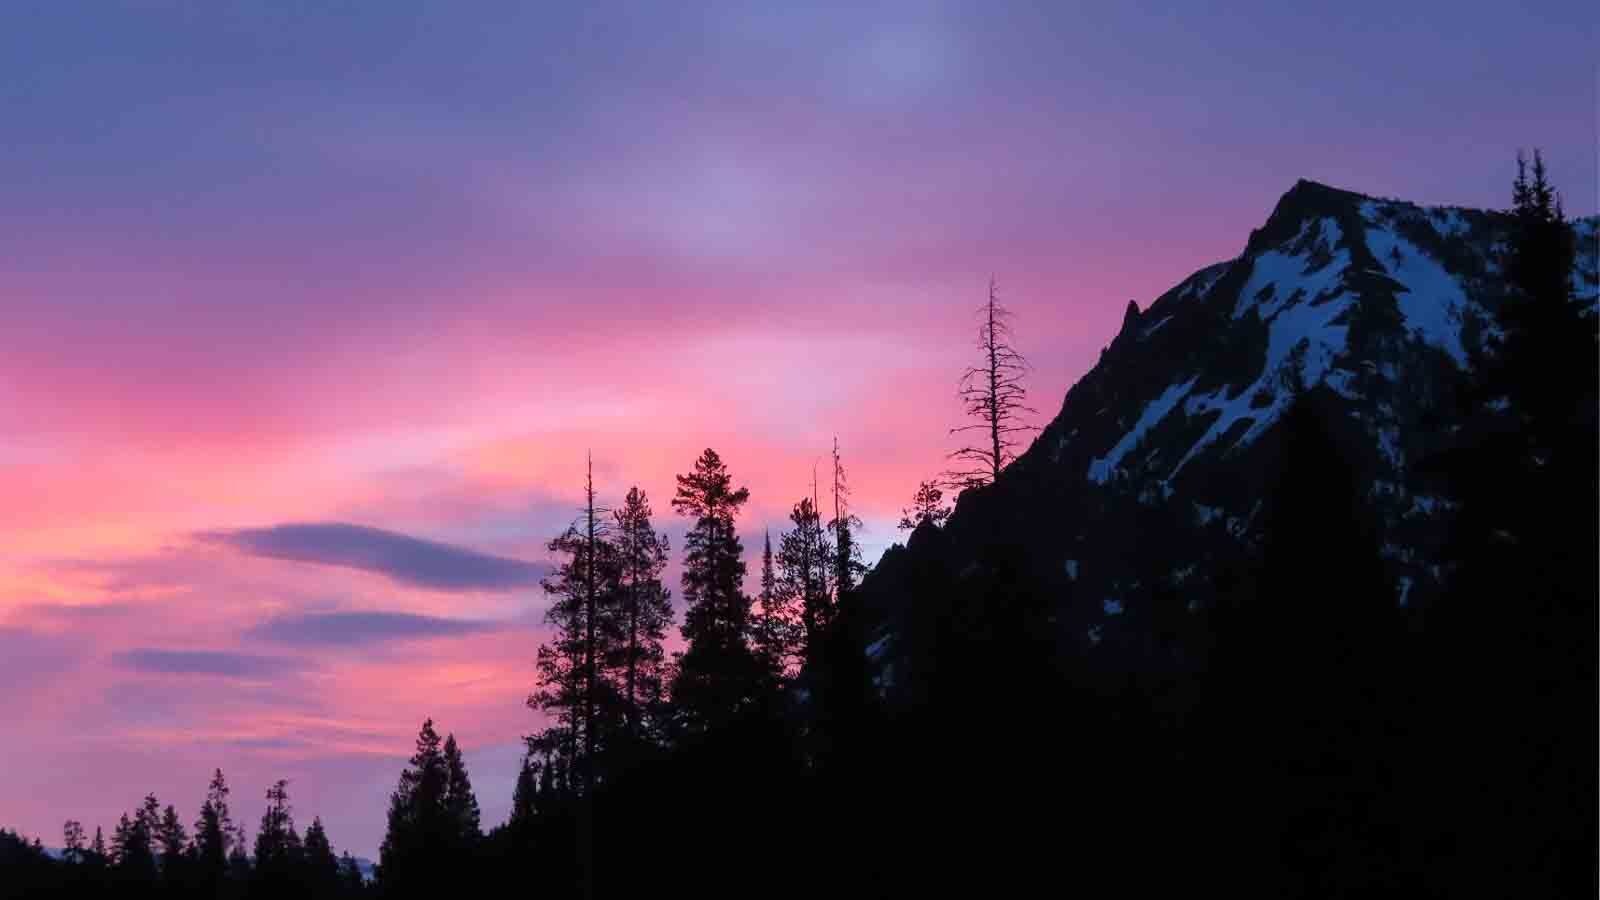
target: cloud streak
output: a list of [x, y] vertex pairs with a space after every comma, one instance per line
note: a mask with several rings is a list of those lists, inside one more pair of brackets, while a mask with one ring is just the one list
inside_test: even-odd
[[548, 570], [548, 566], [482, 553], [469, 549], [366, 526], [337, 522], [282, 524], [265, 528], [204, 532], [199, 536], [204, 540], [225, 545], [245, 554], [274, 559], [351, 568], [380, 574], [404, 584], [436, 591], [505, 591], [535, 586]]
[[238, 678], [259, 678], [280, 675], [300, 668], [299, 664], [290, 659], [252, 654], [221, 651], [174, 650], [150, 648], [137, 648], [116, 655], [115, 660], [122, 667], [148, 674], [205, 675]]
[[503, 626], [499, 623], [472, 621], [398, 612], [373, 611], [322, 613], [280, 616], [250, 629], [249, 637], [293, 645], [352, 646], [393, 641], [461, 636], [497, 630]]

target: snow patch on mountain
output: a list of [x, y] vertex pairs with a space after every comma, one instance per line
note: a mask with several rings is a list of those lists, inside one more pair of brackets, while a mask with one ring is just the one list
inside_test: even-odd
[[1468, 364], [1466, 352], [1462, 342], [1462, 321], [1469, 302], [1457, 279], [1423, 251], [1388, 228], [1368, 227], [1365, 237], [1368, 247], [1384, 268], [1387, 275], [1404, 287], [1396, 294], [1397, 306], [1405, 319], [1409, 332], [1426, 343], [1443, 349], [1464, 369]]
[[1234, 395], [1226, 387], [1191, 399], [1184, 410], [1192, 417], [1214, 413], [1218, 415], [1202, 437], [1193, 444], [1166, 477], [1174, 479], [1195, 456], [1218, 441], [1242, 421], [1249, 420], [1249, 427], [1232, 442], [1235, 448], [1253, 442], [1287, 410], [1294, 381], [1308, 387], [1321, 383], [1346, 347], [1348, 328], [1341, 321], [1354, 299], [1342, 293], [1319, 304], [1301, 303], [1276, 312], [1271, 320], [1265, 363], [1256, 381]]
[[1169, 322], [1172, 320], [1173, 316], [1169, 314], [1144, 330], [1139, 340], [1144, 340], [1153, 335]]
[[[1254, 259], [1250, 277], [1241, 291], [1233, 313], [1234, 319], [1240, 319], [1253, 309], [1265, 322], [1286, 307], [1309, 298], [1313, 302], [1336, 289], [1351, 259], [1347, 250], [1335, 250], [1341, 235], [1338, 224], [1328, 218], [1316, 223], [1306, 222], [1290, 245], [1292, 252], [1273, 250], [1261, 254]], [[1316, 238], [1308, 240], [1315, 229]]]
[[1163, 393], [1148, 404], [1135, 424], [1104, 456], [1091, 460], [1086, 477], [1100, 484], [1105, 484], [1111, 477], [1125, 455], [1136, 447], [1150, 429], [1164, 418], [1179, 401], [1183, 399], [1194, 386], [1195, 378], [1183, 383], [1169, 386]]

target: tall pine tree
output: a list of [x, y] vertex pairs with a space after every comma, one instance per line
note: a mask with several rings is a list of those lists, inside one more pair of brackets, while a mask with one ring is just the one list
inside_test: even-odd
[[778, 556], [778, 593], [789, 618], [796, 626], [790, 630], [790, 642], [783, 660], [785, 672], [806, 662], [832, 617], [833, 603], [830, 593], [830, 579], [837, 561], [812, 498], [802, 498], [791, 510], [790, 518], [793, 528], [780, 537]]
[[441, 749], [441, 739], [429, 718], [423, 723], [417, 738], [414, 752], [391, 797], [386, 835], [380, 847], [379, 883], [385, 891], [405, 891], [419, 895], [436, 882], [436, 865], [448, 849], [450, 830], [444, 807], [449, 780], [448, 767]]
[[648, 739], [662, 708], [666, 659], [663, 642], [673, 616], [669, 592], [663, 585], [660, 577], [668, 561], [667, 535], [656, 532], [651, 521], [652, 511], [647, 495], [636, 486], [630, 489], [621, 508], [614, 512], [613, 532], [618, 559], [617, 610], [611, 619], [614, 633], [609, 641], [610, 657], [606, 666], [620, 683], [614, 690], [620, 697], [625, 717], [627, 741], [635, 749]]
[[577, 521], [547, 546], [564, 560], [542, 586], [550, 602], [545, 618], [555, 632], [538, 650], [537, 666], [539, 682], [527, 705], [550, 716], [553, 721], [529, 741], [547, 762], [558, 767], [563, 788], [575, 794], [587, 795], [597, 779], [597, 757], [605, 748], [605, 736], [617, 730], [606, 723], [618, 717], [620, 704], [601, 670], [617, 631], [614, 624], [622, 566], [617, 547], [610, 539], [610, 529], [595, 501], [591, 471], [585, 482], [585, 504]]
[[157, 842], [160, 852], [159, 862], [163, 873], [169, 884], [178, 884], [185, 880], [189, 861], [188, 850], [188, 836], [175, 808], [169, 804], [164, 808], [157, 834]]
[[227, 870], [230, 844], [233, 839], [233, 824], [228, 802], [229, 789], [221, 769], [216, 769], [212, 777], [197, 820], [194, 825], [193, 850], [199, 875], [213, 884], [223, 878]]
[[866, 570], [855, 535], [863, 525], [851, 511], [849, 504], [849, 488], [840, 452], [838, 441], [835, 436], [832, 454], [832, 486], [833, 516], [828, 525], [833, 540], [833, 583], [835, 604], [843, 602]]
[[736, 719], [763, 699], [767, 684], [764, 665], [749, 644], [752, 627], [751, 598], [742, 591], [746, 569], [735, 521], [750, 492], [744, 487], [735, 487], [725, 464], [714, 450], [708, 448], [699, 456], [691, 473], [677, 476], [677, 491], [671, 505], [679, 514], [694, 520], [687, 536], [681, 586], [687, 608], [681, 631], [688, 646], [678, 659], [678, 670], [672, 686], [672, 697], [688, 728], [698, 731], [712, 729]]
[[477, 845], [482, 836], [479, 804], [472, 787], [465, 763], [454, 735], [450, 734], [446, 738], [443, 749], [446, 777], [444, 804], [449, 831], [458, 849], [469, 849]]
[[[1594, 512], [1600, 499], [1600, 429], [1598, 425], [1600, 366], [1595, 314], [1573, 299], [1572, 276], [1578, 246], [1540, 153], [1531, 162], [1518, 157], [1504, 258], [1505, 294], [1499, 313], [1500, 332], [1468, 374], [1472, 410], [1458, 431], [1459, 445], [1430, 461], [1458, 502], [1450, 544], [1455, 570], [1442, 597], [1423, 613], [1427, 660], [1429, 758], [1442, 761], [1422, 773], [1434, 783], [1425, 806], [1441, 825], [1435, 843], [1456, 849], [1449, 870], [1465, 871], [1490, 854], [1502, 861], [1503, 881], [1486, 882], [1476, 874], [1446, 883], [1440, 893], [1574, 895], [1594, 892], [1594, 848], [1600, 829], [1594, 804], [1576, 804], [1571, 798], [1595, 795], [1596, 733], [1589, 720], [1596, 703], [1596, 597], [1600, 590], [1594, 558], [1600, 532]], [[1475, 752], [1464, 758], [1456, 748], [1470, 743]]]
[[338, 895], [341, 889], [339, 863], [320, 818], [314, 818], [303, 837], [303, 868], [304, 884], [313, 898], [330, 898]]
[[[753, 628], [752, 644], [763, 666], [774, 680], [780, 680], [793, 674], [798, 665], [801, 642], [801, 625], [798, 604], [787, 580], [780, 577], [770, 536], [768, 531], [764, 536], [760, 588]], [[781, 549], [784, 536], [779, 536]]]
[[265, 795], [267, 804], [262, 816], [255, 843], [255, 876], [260, 883], [271, 885], [273, 890], [287, 888], [296, 878], [301, 860], [301, 841], [295, 827], [287, 791], [287, 781], [281, 778], [268, 788]]

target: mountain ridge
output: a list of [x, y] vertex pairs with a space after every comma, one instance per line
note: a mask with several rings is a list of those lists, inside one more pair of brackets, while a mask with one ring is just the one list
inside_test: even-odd
[[[1200, 268], [1141, 309], [1130, 301], [1121, 326], [1092, 368], [1068, 390], [1056, 415], [994, 485], [963, 492], [941, 536], [922, 528], [887, 553], [862, 592], [891, 635], [906, 602], [906, 560], [937, 543], [960, 573], [994, 532], [1011, 536], [1036, 559], [1035, 583], [1060, 596], [1060, 615], [1090, 647], [1111, 636], [1124, 613], [1153, 591], [1183, 589], [1192, 606], [1207, 603], [1217, 573], [1237, 564], [1260, 540], [1260, 516], [1277, 452], [1277, 426], [1294, 395], [1314, 390], [1327, 396], [1340, 442], [1369, 490], [1366, 500], [1379, 519], [1385, 563], [1397, 602], [1404, 605], [1438, 589], [1444, 573], [1437, 555], [1453, 499], [1412, 485], [1411, 466], [1448, 442], [1460, 419], [1462, 381], [1483, 362], [1505, 293], [1499, 268], [1511, 225], [1510, 213], [1376, 198], [1301, 178], [1282, 196], [1236, 257]], [[1593, 316], [1600, 287], [1595, 245], [1600, 216], [1572, 221], [1580, 248], [1571, 279], [1576, 300]], [[878, 656], [890, 658], [889, 641], [878, 642]]]

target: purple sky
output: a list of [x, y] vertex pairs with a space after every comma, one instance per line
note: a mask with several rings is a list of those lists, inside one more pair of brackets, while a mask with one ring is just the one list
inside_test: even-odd
[[521, 736], [540, 724], [523, 706], [540, 635], [542, 544], [569, 519], [590, 448], [603, 498], [643, 485], [669, 532], [671, 478], [711, 444], [752, 489], [746, 546], [808, 489], [811, 465], [839, 435], [875, 557], [919, 479], [939, 471], [984, 284], [995, 275], [1034, 365], [1035, 406], [1049, 414], [1114, 333], [1130, 297], [1144, 304], [1195, 269], [1233, 255], [1297, 177], [1424, 203], [1505, 206], [1516, 148], [1542, 146], [1572, 214], [1596, 211], [1596, 13], [1592, 2], [1546, 2], [1530, 13], [1502, 4], [1406, 3], [1168, 5], [1114, 4], [669, 4], [12, 2], [0, 28], [0, 305], [0, 672], [17, 707], [0, 783], [0, 823], [55, 841], [66, 816], [108, 827], [149, 789], [193, 815], [212, 767], [224, 767], [252, 831], [266, 784], [285, 776], [300, 820], [321, 814], [337, 846], [374, 856], [388, 793], [423, 715], [464, 742], [489, 822], [505, 815]]

